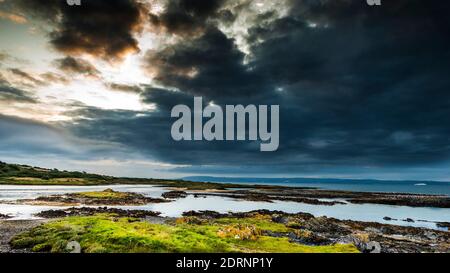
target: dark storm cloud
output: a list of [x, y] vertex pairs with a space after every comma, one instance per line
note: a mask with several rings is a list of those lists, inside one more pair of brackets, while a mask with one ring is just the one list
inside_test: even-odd
[[66, 57], [62, 59], [55, 60], [56, 65], [59, 69], [67, 74], [79, 74], [83, 75], [97, 78], [100, 77], [100, 71], [99, 71], [90, 63], [89, 62], [82, 59], [70, 57]]
[[69, 6], [65, 0], [20, 0], [17, 5], [24, 9], [28, 12], [46, 20], [55, 25], [55, 29], [50, 33], [51, 43], [57, 50], [69, 55], [74, 55], [87, 54], [107, 60], [113, 61], [122, 59], [125, 55], [140, 51], [135, 35], [142, 30], [144, 22], [144, 15], [146, 11], [143, 5], [134, 0], [105, 0], [83, 1], [82, 6]]
[[421, 164], [447, 160], [450, 152], [448, 138], [450, 127], [444, 122], [450, 111], [450, 96], [447, 91], [450, 85], [445, 75], [450, 72], [449, 53], [449, 39], [444, 30], [449, 26], [442, 11], [442, 5], [420, 1], [396, 1], [392, 3], [384, 3], [381, 9], [371, 9], [357, 1], [296, 1], [289, 17], [280, 19], [264, 27], [256, 26], [250, 30], [253, 58], [249, 65], [272, 82], [284, 88], [284, 99], [280, 101], [283, 117], [281, 122], [284, 147], [292, 151], [299, 151], [325, 162], [343, 162], [347, 164]]
[[194, 34], [202, 33], [208, 25], [208, 20], [220, 16], [219, 9], [227, 0], [210, 0], [206, 1], [200, 0], [176, 0], [172, 1], [169, 1], [167, 7], [161, 15], [150, 14], [150, 21], [154, 28], [162, 30], [172, 34], [187, 36]]
[[237, 49], [233, 39], [228, 38], [218, 28], [210, 27], [204, 34], [199, 37], [181, 42], [158, 51], [147, 51], [145, 63], [147, 72], [153, 75], [154, 79], [165, 86], [175, 87], [185, 92], [214, 98], [219, 97], [227, 98], [235, 95], [246, 96], [259, 95], [265, 90], [270, 87], [262, 76], [252, 72], [244, 63], [244, 54]]
[[[142, 112], [111, 110], [104, 110], [90, 107], [86, 107], [71, 113], [75, 117], [84, 117], [75, 124], [67, 124], [67, 128], [79, 136], [92, 139], [100, 139], [123, 144], [132, 149], [136, 154], [153, 157], [163, 161], [178, 164], [220, 164], [227, 165], [245, 161], [252, 163], [258, 156], [259, 144], [248, 142], [238, 144], [233, 142], [216, 143], [199, 141], [194, 142], [177, 142], [173, 140], [170, 133], [172, 124], [176, 119], [171, 118], [171, 108], [178, 103], [192, 106], [193, 96], [186, 93], [155, 88], [147, 88], [142, 95], [143, 101], [156, 104], [156, 110], [149, 112]], [[258, 160], [258, 164], [272, 164], [275, 157], [268, 157]]]
[[[226, 171], [231, 172], [310, 173], [350, 171], [355, 168], [427, 166], [448, 161], [450, 153], [450, 127], [446, 121], [450, 114], [450, 84], [448, 78], [450, 71], [449, 21], [443, 11], [445, 3], [414, 0], [385, 1], [381, 7], [370, 7], [363, 1], [292, 1], [288, 16], [277, 19], [271, 14], [263, 14], [250, 28], [246, 37], [251, 53], [247, 62], [233, 39], [220, 31], [214, 20], [222, 20], [220, 5], [213, 5], [203, 11], [192, 10], [185, 16], [200, 15], [168, 24], [164, 19], [169, 9], [156, 19], [177, 35], [180, 30], [196, 35], [185, 35], [181, 41], [146, 53], [145, 68], [154, 78], [160, 88], [148, 87], [140, 93], [143, 102], [155, 105], [156, 110], [145, 112], [117, 111], [83, 107], [72, 114], [76, 121], [65, 126], [79, 136], [120, 144], [144, 155], [153, 156], [165, 162], [192, 165], [189, 170], [196, 172]], [[192, 105], [194, 95], [203, 95], [205, 104], [212, 100], [217, 104], [279, 104], [281, 109], [280, 124], [280, 149], [272, 153], [259, 153], [259, 142], [174, 142], [170, 135], [170, 128], [174, 120], [170, 118], [170, 109], [177, 104]]]

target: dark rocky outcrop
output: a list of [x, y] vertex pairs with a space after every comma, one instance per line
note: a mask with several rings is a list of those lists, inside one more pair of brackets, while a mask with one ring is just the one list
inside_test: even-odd
[[129, 192], [118, 192], [108, 189], [102, 192], [73, 193], [58, 195], [42, 196], [32, 200], [19, 200], [15, 202], [33, 205], [81, 205], [104, 206], [116, 206], [139, 205], [144, 205], [150, 203], [160, 203], [171, 202], [170, 200], [159, 198], [155, 198], [147, 197], [141, 194]]
[[[203, 219], [213, 219], [227, 217], [234, 217], [238, 218], [249, 217], [253, 217], [257, 215], [270, 215], [273, 222], [283, 224], [295, 231], [288, 233], [265, 232], [265, 236], [286, 237], [291, 241], [311, 245], [325, 245], [335, 243], [350, 243], [356, 245], [361, 252], [374, 253], [410, 253], [433, 252], [450, 252], [450, 232], [434, 230], [423, 228], [391, 225], [372, 222], [362, 222], [358, 221], [342, 220], [326, 217], [316, 217], [307, 213], [302, 213], [290, 214], [278, 211], [259, 210], [245, 213], [221, 213], [210, 211], [190, 211], [183, 214], [185, 216], [194, 216]], [[448, 226], [448, 223], [442, 223], [442, 226]]]
[[166, 199], [174, 199], [185, 198], [189, 195], [184, 191], [170, 191], [162, 194], [162, 197]]
[[439, 228], [447, 228], [447, 230], [450, 230], [450, 223], [448, 222], [438, 222], [437, 225]]
[[106, 208], [108, 207], [96, 208], [83, 207], [81, 208], [70, 208], [62, 210], [50, 210], [41, 212], [35, 215], [42, 218], [59, 218], [73, 216], [91, 216], [96, 214], [101, 213], [113, 214], [120, 217], [142, 218], [159, 216], [161, 212], [157, 212], [142, 210], [126, 210], [115, 208]]
[[0, 214], [0, 220], [8, 219], [12, 217], [11, 216], [3, 214]]
[[332, 200], [328, 201], [324, 201], [313, 198], [308, 198], [292, 196], [271, 195], [271, 194], [257, 192], [245, 191], [236, 191], [229, 193], [194, 193], [195, 197], [199, 197], [216, 196], [243, 200], [247, 201], [262, 202], [267, 202], [271, 203], [275, 201], [285, 201], [301, 203], [309, 204], [314, 205], [322, 205], [331, 206], [339, 204], [343, 205], [347, 204], [340, 201], [334, 201]]

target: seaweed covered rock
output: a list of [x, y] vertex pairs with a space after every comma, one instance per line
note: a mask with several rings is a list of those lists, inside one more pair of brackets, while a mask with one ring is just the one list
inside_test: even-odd
[[11, 216], [3, 214], [0, 214], [0, 220], [4, 219], [8, 219], [12, 217]]
[[162, 194], [162, 197], [166, 199], [173, 199], [186, 198], [188, 194], [186, 192], [182, 191], [170, 191]]
[[42, 196], [32, 200], [18, 200], [17, 203], [32, 205], [45, 205], [54, 206], [52, 205], [63, 206], [89, 205], [98, 206], [109, 205], [113, 206], [144, 205], [150, 203], [159, 203], [170, 202], [172, 201], [161, 198], [153, 198], [145, 196], [141, 194], [129, 192], [120, 192], [109, 189], [103, 191], [70, 193], [60, 195]]
[[119, 217], [144, 218], [149, 217], [155, 217], [160, 215], [160, 212], [149, 211], [143, 210], [126, 210], [115, 208], [109, 208], [105, 207], [101, 208], [90, 208], [88, 207], [76, 208], [72, 207], [74, 208], [70, 208], [62, 210], [49, 210], [41, 212], [35, 215], [42, 218], [60, 218], [72, 216], [91, 216], [97, 214], [113, 214]]

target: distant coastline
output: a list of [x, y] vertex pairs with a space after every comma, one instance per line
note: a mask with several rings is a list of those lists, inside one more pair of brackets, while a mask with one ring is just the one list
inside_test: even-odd
[[450, 196], [450, 182], [442, 181], [399, 180], [387, 180], [365, 179], [316, 178], [268, 178], [246, 177], [227, 177], [205, 176], [188, 176], [181, 179], [186, 181], [201, 182], [223, 183], [244, 184], [259, 184], [294, 187], [300, 186], [309, 187], [314, 187], [332, 190], [345, 190], [369, 192], [393, 192], [397, 193], [434, 194], [445, 195]]

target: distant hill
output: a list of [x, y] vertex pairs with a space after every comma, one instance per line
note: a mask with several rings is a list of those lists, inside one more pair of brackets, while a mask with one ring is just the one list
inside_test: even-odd
[[107, 180], [113, 178], [109, 176], [100, 175], [96, 174], [90, 174], [85, 172], [69, 171], [61, 171], [57, 169], [49, 169], [24, 165], [14, 164], [10, 164], [0, 161], [0, 177], [26, 177], [43, 179], [45, 180], [61, 178], [71, 178], [96, 179]]

